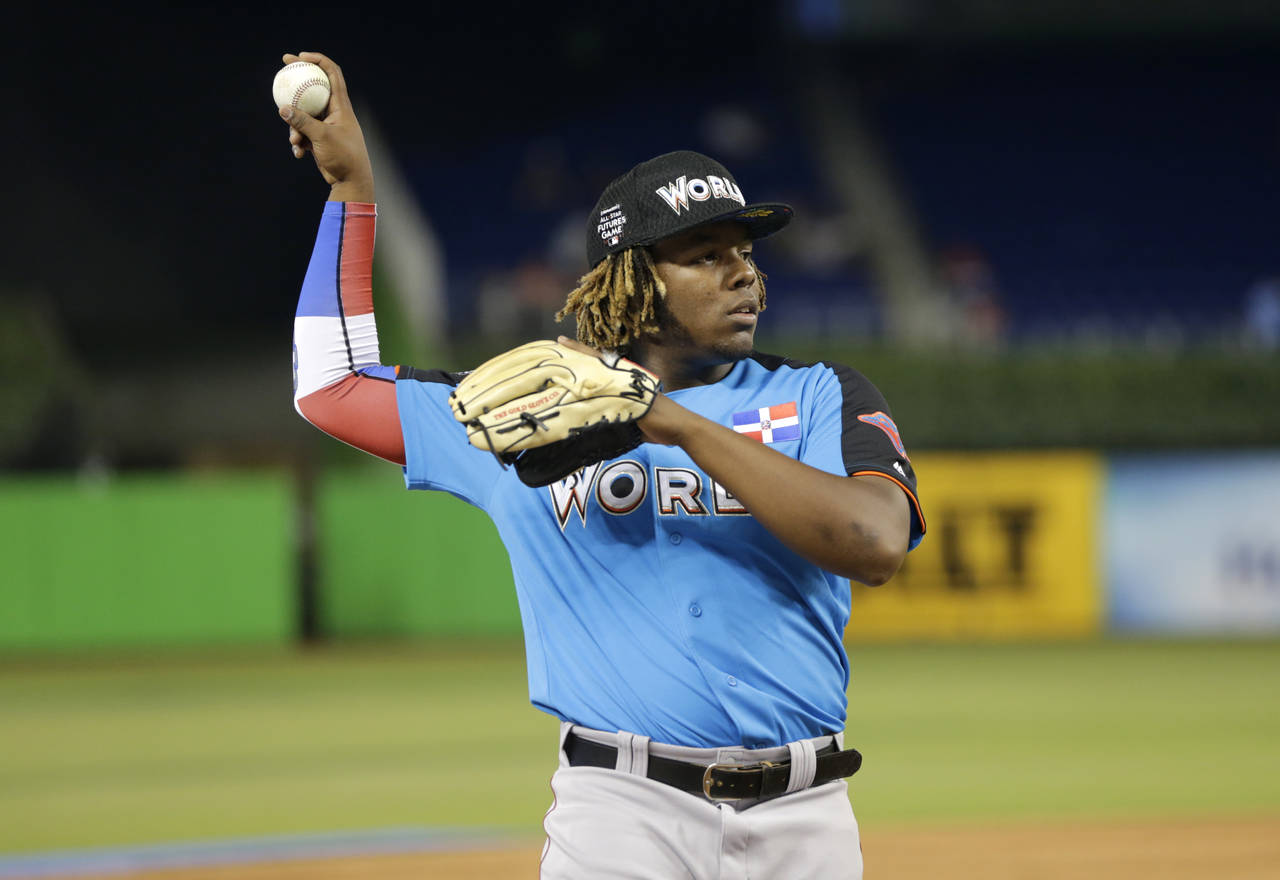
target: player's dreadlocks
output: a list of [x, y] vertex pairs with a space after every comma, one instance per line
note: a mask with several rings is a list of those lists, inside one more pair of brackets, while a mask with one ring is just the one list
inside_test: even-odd
[[[627, 354], [632, 344], [643, 336], [657, 333], [660, 329], [656, 306], [666, 294], [666, 287], [656, 271], [652, 257], [647, 247], [636, 246], [611, 254], [579, 279], [579, 285], [568, 295], [565, 305], [554, 317], [558, 321], [571, 314], [576, 317], [578, 325], [577, 337], [579, 341], [596, 349]], [[765, 308], [765, 274], [755, 266], [759, 287], [760, 310]]]

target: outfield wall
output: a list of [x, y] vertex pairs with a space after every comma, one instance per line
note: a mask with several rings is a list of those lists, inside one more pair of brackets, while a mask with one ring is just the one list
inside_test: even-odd
[[7, 478], [0, 480], [0, 649], [11, 650], [287, 642], [294, 634], [295, 570], [291, 537], [293, 518], [291, 485], [285, 474], [219, 474], [207, 477], [160, 474], [105, 481], [55, 477]]
[[406, 491], [401, 471], [393, 466], [326, 475], [318, 485], [318, 582], [322, 628], [332, 635], [350, 637], [441, 635], [514, 635], [520, 633], [520, 620], [508, 556], [491, 521], [481, 511], [444, 492]]
[[1098, 633], [1102, 626], [1102, 593], [1099, 576], [1097, 526], [1105, 462], [1095, 453], [1066, 451], [939, 454], [916, 454], [913, 459], [928, 527], [927, 535], [889, 585], [876, 589], [854, 584], [853, 611], [848, 633], [851, 639], [945, 638], [974, 639], [1082, 636]]
[[1280, 630], [1280, 456], [1275, 453], [1214, 453], [1116, 456], [1110, 460], [1101, 532], [1107, 543], [1104, 554], [1109, 624], [1117, 631], [1168, 632], [1275, 632]]
[[[153, 474], [86, 482], [64, 477], [0, 478], [0, 651], [219, 644], [284, 644], [300, 637], [301, 573], [314, 572], [319, 630], [341, 638], [519, 635], [520, 622], [507, 555], [486, 516], [448, 494], [405, 491], [398, 468], [364, 467], [328, 472], [314, 486], [315, 555], [307, 559], [298, 488], [284, 473]], [[930, 532], [891, 584], [873, 589], [855, 585], [850, 640], [1071, 638], [1107, 631], [1216, 634], [1280, 632], [1280, 451], [1110, 456], [1078, 451], [918, 454], [913, 457]]]

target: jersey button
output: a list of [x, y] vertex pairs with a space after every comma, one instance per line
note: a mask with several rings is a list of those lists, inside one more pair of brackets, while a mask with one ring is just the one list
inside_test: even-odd
[[700, 617], [702, 614], [702, 610], [699, 605], [695, 603], [696, 604], [691, 604], [688, 610], [691, 615], [695, 617]]
[[681, 543], [682, 539], [681, 533], [677, 532], [672, 532], [669, 536], [669, 540], [673, 545], [677, 545]]
[[731, 675], [727, 679], [728, 685], [732, 687], [736, 687], [738, 683], [737, 679]]

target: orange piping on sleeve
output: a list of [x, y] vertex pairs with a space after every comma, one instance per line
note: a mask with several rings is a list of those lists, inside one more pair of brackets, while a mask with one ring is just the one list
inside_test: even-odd
[[902, 482], [896, 478], [882, 472], [881, 471], [859, 471], [849, 474], [850, 477], [855, 476], [870, 475], [879, 477], [890, 480], [898, 485], [907, 494], [915, 509], [918, 518], [921, 524], [921, 534], [923, 535], [926, 530], [926, 522], [920, 504], [914, 493]]

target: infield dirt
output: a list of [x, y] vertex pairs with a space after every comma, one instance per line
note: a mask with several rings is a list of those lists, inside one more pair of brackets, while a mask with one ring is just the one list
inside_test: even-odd
[[[1144, 823], [893, 830], [864, 833], [863, 845], [867, 880], [932, 880], [942, 877], [958, 880], [1131, 880], [1154, 877], [1163, 880], [1274, 880], [1280, 860], [1280, 818], [1189, 820]], [[371, 857], [196, 867], [126, 874], [78, 875], [76, 880], [301, 880], [346, 880], [375, 877], [379, 880], [501, 880], [538, 877], [539, 842], [534, 841], [502, 849], [386, 855]]]

